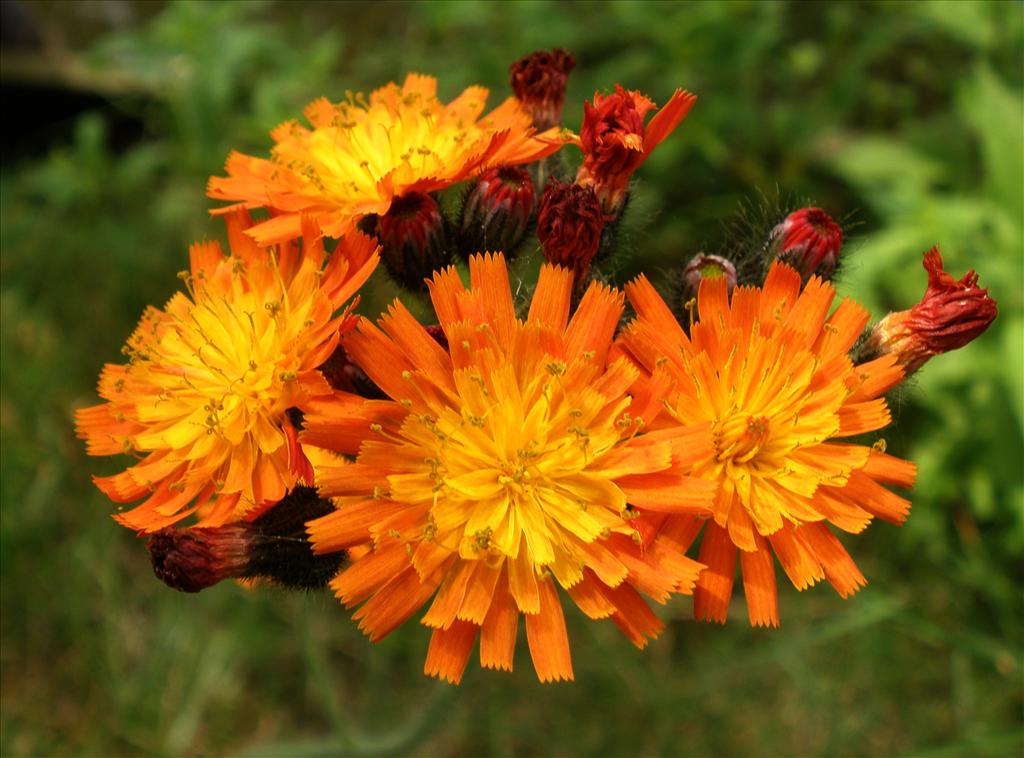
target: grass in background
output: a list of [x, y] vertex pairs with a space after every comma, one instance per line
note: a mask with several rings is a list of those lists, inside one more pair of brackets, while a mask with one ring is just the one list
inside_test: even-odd
[[[1, 754], [243, 753], [253, 755], [403, 754], [741, 754], [1004, 755], [1021, 752], [1024, 510], [1024, 318], [1023, 9], [1010, 3], [456, 3], [309, 4], [123, 4], [127, 19], [80, 50], [79, 63], [113, 105], [78, 117], [65, 138], [40, 152], [15, 156], [2, 167], [0, 329], [2, 664]], [[223, 236], [202, 191], [231, 148], [265, 153], [269, 129], [319, 95], [371, 89], [412, 69], [438, 75], [445, 98], [478, 81], [492, 88], [492, 105], [505, 96], [507, 64], [533, 49], [557, 45], [575, 53], [564, 120], [578, 128], [584, 99], [619, 82], [661, 102], [679, 85], [702, 98], [681, 129], [643, 166], [630, 212], [624, 273], [657, 270], [722, 243], [721, 222], [757, 190], [811, 197], [837, 217], [853, 210], [858, 218], [839, 291], [859, 297], [876, 315], [914, 303], [925, 289], [919, 254], [938, 241], [953, 274], [974, 266], [1000, 303], [1000, 319], [975, 345], [931, 363], [900, 398], [888, 448], [920, 464], [912, 517], [902, 529], [878, 523], [849, 545], [871, 585], [846, 603], [827, 588], [782, 591], [782, 630], [749, 630], [740, 604], [725, 628], [692, 623], [688, 599], [662, 609], [669, 626], [645, 653], [636, 652], [611, 626], [569, 617], [577, 682], [568, 686], [539, 686], [524, 659], [510, 676], [471, 669], [459, 689], [420, 676], [428, 635], [413, 623], [372, 647], [328, 593], [296, 595], [221, 585], [194, 597], [175, 593], [154, 581], [142, 543], [105, 517], [111, 510], [88, 476], [116, 471], [116, 461], [86, 458], [72, 431], [73, 408], [95, 402], [94, 383], [103, 361], [113, 361], [144, 306], [170, 297], [191, 240]], [[82, 12], [72, 5], [29, 5], [47, 24], [74, 29]], [[128, 116], [143, 135], [121, 146], [113, 126]], [[380, 280], [363, 310], [378, 308], [390, 295]]]

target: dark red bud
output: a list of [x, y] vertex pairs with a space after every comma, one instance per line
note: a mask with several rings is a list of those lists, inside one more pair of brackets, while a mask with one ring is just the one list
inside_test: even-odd
[[195, 593], [226, 579], [265, 578], [291, 589], [313, 589], [324, 586], [337, 573], [346, 556], [344, 552], [314, 555], [305, 527], [306, 522], [332, 512], [335, 508], [329, 501], [321, 499], [312, 487], [299, 486], [293, 489], [286, 497], [252, 521], [233, 523], [217, 527], [180, 528], [168, 527], [152, 534], [148, 545], [154, 572], [168, 586], [184, 592]]
[[421, 292], [426, 290], [424, 280], [449, 263], [446, 247], [445, 222], [437, 203], [430, 195], [414, 192], [395, 199], [387, 213], [378, 218], [376, 234], [381, 244], [382, 259], [388, 271], [397, 282], [410, 291]]
[[468, 255], [480, 252], [504, 252], [507, 259], [511, 259], [517, 247], [525, 235], [533, 212], [535, 197], [533, 181], [525, 170], [516, 167], [506, 166], [493, 168], [483, 173], [468, 194], [463, 210], [460, 228], [461, 238], [460, 252]]
[[550, 51], [537, 51], [513, 63], [510, 67], [510, 85], [516, 97], [531, 116], [535, 128], [542, 131], [560, 124], [568, 75], [576, 64], [573, 57], [564, 50], [556, 48]]
[[186, 529], [167, 527], [153, 534], [150, 538], [148, 546], [155, 575], [168, 586], [184, 592], [194, 593], [230, 578], [242, 578], [248, 568], [251, 549], [251, 534], [247, 525], [232, 524], [220, 527]]
[[446, 350], [448, 350], [449, 346], [448, 340], [443, 328], [437, 324], [425, 326], [425, 329], [430, 336], [440, 345]]
[[320, 366], [319, 370], [333, 389], [339, 390], [371, 399], [386, 399], [387, 395], [373, 382], [361, 368], [350, 359], [343, 345], [339, 344], [329, 358]]
[[600, 246], [604, 219], [600, 202], [592, 188], [574, 184], [566, 184], [554, 179], [548, 182], [542, 197], [538, 214], [537, 233], [546, 260], [551, 263], [575, 269], [578, 278], [586, 274]]

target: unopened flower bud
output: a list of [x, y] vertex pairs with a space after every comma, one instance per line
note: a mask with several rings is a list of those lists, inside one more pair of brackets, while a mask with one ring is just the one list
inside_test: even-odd
[[445, 222], [437, 202], [427, 194], [414, 192], [395, 199], [386, 213], [377, 220], [376, 234], [382, 246], [382, 259], [388, 271], [397, 282], [410, 291], [418, 292], [426, 290], [424, 280], [449, 263], [446, 246]]
[[543, 131], [560, 124], [568, 75], [576, 64], [573, 57], [562, 49], [556, 48], [550, 51], [537, 51], [513, 63], [510, 67], [510, 84], [516, 97], [530, 115], [537, 130]]
[[551, 263], [574, 269], [579, 279], [586, 274], [600, 246], [604, 219], [600, 203], [593, 189], [576, 184], [567, 184], [554, 179], [548, 182], [542, 197], [538, 214], [537, 233], [546, 260]]
[[446, 350], [449, 348], [449, 342], [443, 328], [437, 324], [425, 326], [425, 329], [430, 336], [442, 347]]
[[977, 287], [978, 275], [971, 269], [958, 281], [944, 270], [938, 246], [924, 254], [923, 264], [928, 274], [928, 285], [921, 302], [906, 311], [892, 312], [876, 324], [868, 340], [867, 349], [868, 354], [895, 354], [906, 375], [916, 372], [931, 357], [965, 346], [983, 333], [998, 315], [997, 302], [988, 295], [988, 290]]
[[265, 578], [291, 589], [312, 589], [323, 587], [340, 570], [345, 553], [314, 554], [305, 529], [306, 522], [330, 513], [334, 508], [330, 502], [320, 498], [314, 488], [300, 486], [293, 489], [285, 498], [251, 522], [237, 522], [217, 527], [178, 528], [168, 527], [152, 534], [148, 545], [154, 572], [168, 586], [184, 592], [195, 593], [226, 579]]
[[696, 100], [695, 95], [678, 89], [669, 101], [645, 127], [644, 120], [649, 111], [656, 110], [656, 104], [640, 92], [627, 90], [617, 84], [615, 93], [608, 95], [595, 94], [593, 104], [584, 103], [584, 118], [580, 138], [580, 146], [584, 153], [584, 159], [577, 175], [577, 182], [594, 188], [607, 215], [612, 218], [619, 213], [625, 202], [631, 175], [647, 158], [661, 141], [670, 134], [685, 117]]
[[836, 269], [843, 241], [843, 232], [837, 223], [822, 209], [812, 207], [800, 209], [790, 214], [772, 230], [772, 239], [778, 246], [777, 257], [795, 268], [806, 282], [813, 274], [828, 279]]
[[523, 169], [511, 166], [491, 168], [483, 173], [468, 195], [463, 210], [460, 230], [462, 237], [461, 251], [467, 255], [479, 252], [504, 252], [507, 259], [511, 259], [517, 246], [525, 236], [533, 210], [535, 197], [534, 186], [529, 174]]
[[150, 537], [148, 546], [155, 575], [168, 586], [184, 592], [194, 593], [227, 579], [244, 577], [248, 569], [252, 547], [251, 530], [248, 524], [235, 523], [219, 527], [182, 529], [167, 527], [156, 532]]
[[700, 282], [704, 279], [709, 278], [724, 277], [727, 283], [728, 292], [731, 293], [737, 282], [737, 275], [735, 266], [728, 260], [720, 256], [707, 254], [702, 252], [693, 257], [687, 265], [683, 272], [683, 284], [684, 296], [688, 298], [695, 297], [698, 293]]
[[364, 370], [351, 360], [342, 344], [339, 344], [329, 358], [318, 368], [333, 389], [350, 393], [369, 399], [384, 399], [388, 396], [368, 377]]

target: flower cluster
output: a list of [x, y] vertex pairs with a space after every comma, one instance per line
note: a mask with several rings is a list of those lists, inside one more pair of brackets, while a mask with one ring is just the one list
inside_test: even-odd
[[[471, 86], [449, 104], [437, 99], [435, 79], [417, 74], [339, 103], [318, 99], [305, 110], [306, 127], [295, 120], [275, 128], [269, 158], [231, 153], [224, 176], [210, 179], [208, 195], [234, 204], [211, 210], [226, 221], [228, 252], [215, 241], [193, 245], [183, 291], [145, 313], [123, 349], [128, 362], [104, 367], [98, 387], [103, 403], [77, 411], [77, 429], [91, 455], [132, 454], [135, 463], [95, 483], [114, 503], [134, 505], [114, 518], [146, 538], [155, 574], [174, 589], [194, 593], [229, 578], [306, 589], [329, 587], [372, 641], [379, 640], [415, 616], [429, 629], [425, 673], [458, 683], [476, 646], [482, 667], [512, 670], [521, 619], [534, 669], [542, 682], [574, 678], [564, 605], [612, 624], [641, 649], [665, 626], [652, 607], [691, 594], [696, 619], [726, 622], [738, 568], [751, 625], [780, 625], [776, 561], [798, 591], [825, 580], [845, 599], [866, 583], [838, 533], [859, 534], [875, 518], [898, 525], [908, 518], [915, 465], [886, 453], [881, 431], [892, 422], [885, 395], [930, 358], [971, 342], [996, 318], [996, 306], [972, 270], [959, 281], [945, 272], [937, 247], [923, 258], [929, 281], [922, 302], [875, 323], [858, 303], [837, 297], [832, 280], [841, 260], [844, 231], [823, 209], [810, 207], [777, 214], [760, 239], [679, 262], [660, 290], [643, 274], [617, 287], [597, 270], [617, 253], [615, 228], [627, 211], [632, 176], [689, 113], [697, 98], [678, 89], [660, 110], [648, 96], [619, 86], [586, 104], [578, 135], [560, 124], [572, 56], [558, 49], [530, 54], [510, 67], [511, 97], [483, 116], [487, 90]], [[378, 319], [354, 315], [359, 292], [378, 264], [402, 294]], [[566, 149], [571, 144], [583, 153], [575, 169]]]

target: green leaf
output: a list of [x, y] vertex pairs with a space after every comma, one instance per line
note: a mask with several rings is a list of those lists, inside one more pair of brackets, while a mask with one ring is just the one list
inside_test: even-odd
[[962, 81], [957, 88], [957, 105], [962, 118], [972, 127], [979, 140], [985, 173], [987, 194], [1016, 220], [1020, 229], [1024, 222], [1024, 120], [1024, 100], [1019, 93], [1011, 90], [998, 78], [988, 65], [978, 63], [970, 77]]

